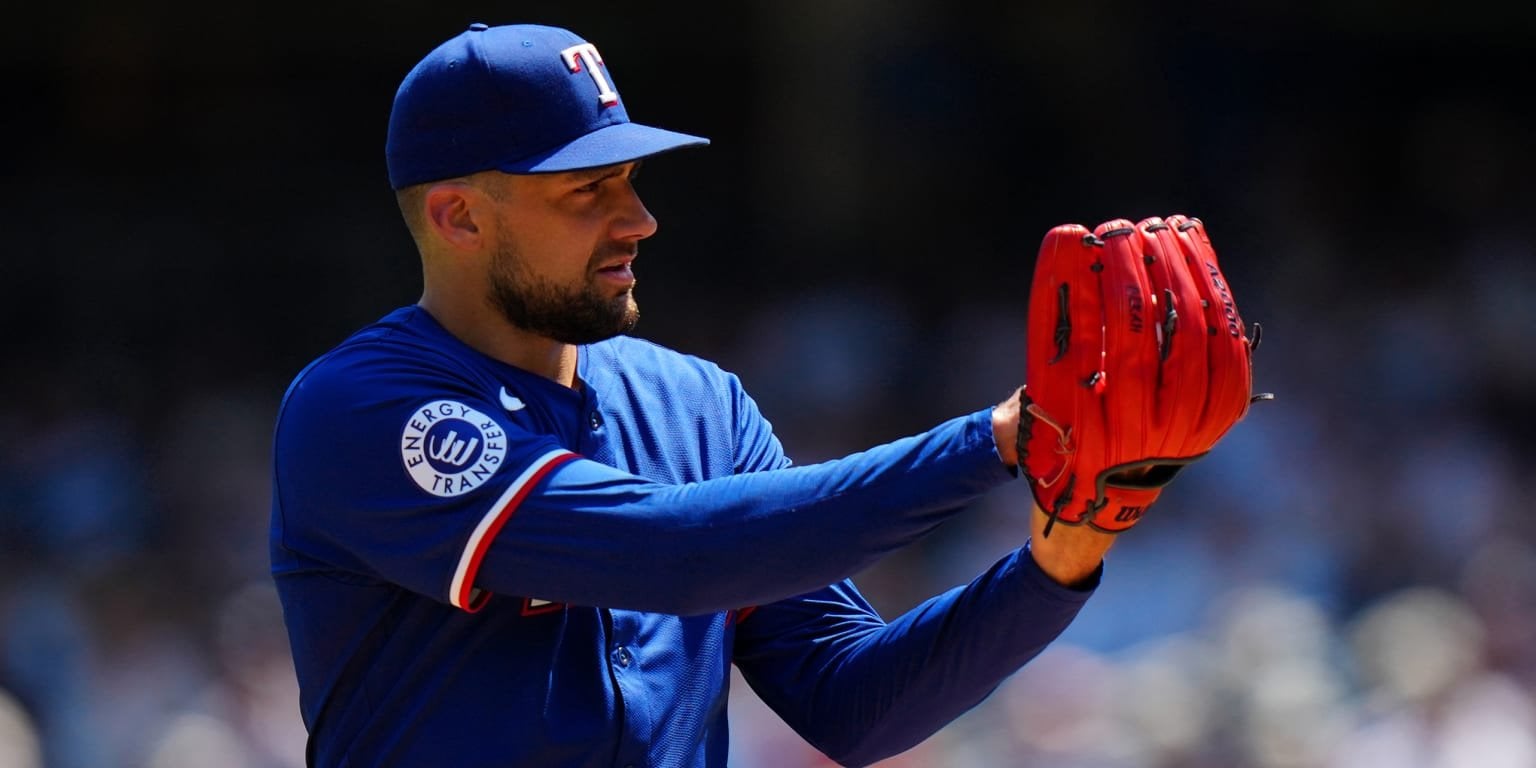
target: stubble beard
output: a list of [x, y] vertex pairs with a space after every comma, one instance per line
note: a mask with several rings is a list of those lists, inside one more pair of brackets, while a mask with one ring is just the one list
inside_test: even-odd
[[615, 249], [601, 249], [593, 254], [588, 263], [585, 282], [579, 287], [561, 286], [533, 273], [526, 268], [513, 246], [504, 243], [496, 252], [490, 267], [490, 302], [516, 327], [564, 343], [578, 345], [596, 343], [633, 330], [639, 321], [639, 310], [631, 288], [616, 296], [605, 295], [593, 279], [597, 265], [613, 257]]

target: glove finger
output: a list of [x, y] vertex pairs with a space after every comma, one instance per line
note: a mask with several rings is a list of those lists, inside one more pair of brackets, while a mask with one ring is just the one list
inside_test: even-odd
[[1202, 299], [1207, 331], [1207, 365], [1209, 382], [1206, 408], [1195, 435], [1193, 448], [1203, 452], [1213, 446], [1226, 431], [1246, 414], [1251, 390], [1251, 368], [1245, 328], [1228, 283], [1220, 268], [1215, 251], [1200, 219], [1175, 215], [1168, 218]]
[[1184, 255], [1175, 228], [1156, 216], [1139, 222], [1137, 230], [1143, 241], [1144, 262], [1151, 286], [1153, 307], [1150, 319], [1159, 346], [1152, 421], [1156, 435], [1147, 443], [1151, 455], [1158, 457], [1183, 457], [1191, 455], [1192, 434], [1198, 429], [1206, 401], [1208, 382], [1207, 322], [1201, 303], [1201, 294]]
[[[1055, 429], [1038, 423], [1031, 428], [1025, 465], [1037, 501], [1049, 514], [1057, 501], [1080, 502], [1092, 479], [1085, 483], [1075, 477], [1077, 464], [1090, 452], [1102, 452], [1102, 446], [1082, 443], [1083, 436], [1094, 438], [1104, 433], [1102, 412], [1096, 393], [1103, 389], [1103, 310], [1095, 265], [1103, 245], [1079, 224], [1057, 226], [1048, 232], [1040, 247], [1031, 287], [1026, 352], [1026, 395], [1070, 436], [1064, 448]], [[1064, 522], [1081, 522], [1082, 514], [1072, 514], [1065, 504], [1059, 511]]]
[[1127, 219], [1116, 219], [1100, 225], [1094, 231], [1105, 243], [1100, 256], [1102, 267], [1099, 276], [1104, 308], [1105, 374], [1108, 384], [1105, 396], [1106, 427], [1105, 434], [1111, 443], [1100, 469], [1146, 458], [1148, 441], [1154, 437], [1152, 420], [1157, 371], [1157, 343], [1152, 322], [1152, 292], [1144, 261], [1144, 239], [1138, 235], [1135, 225]]

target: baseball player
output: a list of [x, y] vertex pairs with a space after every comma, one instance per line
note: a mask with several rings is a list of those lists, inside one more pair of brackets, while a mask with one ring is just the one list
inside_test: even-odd
[[[637, 245], [656, 230], [631, 183], [643, 158], [707, 141], [631, 122], [599, 49], [562, 28], [473, 25], [429, 54], [404, 78], [392, 105], [386, 151], [390, 180], [422, 259], [425, 291], [306, 366], [284, 397], [276, 428], [270, 553], [301, 689], [309, 764], [317, 766], [725, 766], [728, 752], [727, 688], [734, 663], [761, 698], [810, 743], [844, 765], [864, 765], [910, 748], [984, 698], [1067, 627], [1100, 579], [1101, 561], [1116, 532], [1138, 520], [1165, 477], [1206, 450], [1242, 414], [1225, 411], [1203, 426], [1207, 407], [1170, 413], [1178, 437], [1143, 438], [1079, 415], [1118, 391], [1116, 356], [1103, 354], [1112, 313], [1096, 295], [1084, 304], [1051, 281], [1038, 301], [1063, 385], [1030, 373], [1029, 386], [995, 406], [938, 425], [927, 432], [820, 465], [792, 466], [769, 424], [734, 376], [719, 366], [627, 335], [636, 321]], [[1032, 539], [967, 585], [939, 595], [887, 624], [846, 578], [1022, 473], [1050, 512], [1031, 511]], [[1218, 366], [1218, 344], [1185, 351], [1184, 337], [1206, 344], [1204, 326], [1176, 334], [1148, 269], [1162, 231], [1204, 239], [1194, 220], [1053, 231], [1041, 263], [1090, 274], [1083, 258], [1114, 262], [1091, 280], [1111, 280], [1121, 260], [1148, 300], [1138, 321], [1159, 343], [1125, 357], [1210, 401], [1203, 371]], [[1178, 296], [1193, 319], [1201, 295]]]

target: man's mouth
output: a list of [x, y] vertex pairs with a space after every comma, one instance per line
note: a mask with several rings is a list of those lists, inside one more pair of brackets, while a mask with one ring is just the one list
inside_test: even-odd
[[631, 266], [634, 260], [634, 256], [629, 256], [620, 260], [614, 261], [596, 270], [597, 274], [610, 279], [628, 282], [633, 282], [635, 277]]

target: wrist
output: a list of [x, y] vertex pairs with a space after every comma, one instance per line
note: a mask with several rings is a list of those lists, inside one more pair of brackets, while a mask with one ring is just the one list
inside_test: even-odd
[[1049, 537], [1042, 535], [1049, 516], [1032, 504], [1031, 525], [1033, 536], [1030, 543], [1030, 554], [1043, 572], [1057, 583], [1070, 588], [1079, 588], [1095, 582], [1105, 555], [1115, 540], [1115, 535], [1101, 531], [1089, 525], [1055, 525]]
[[1002, 463], [1012, 469], [1018, 465], [1017, 439], [1020, 413], [1020, 400], [1019, 395], [1022, 387], [1003, 401], [994, 406], [991, 416], [993, 434], [996, 452]]

